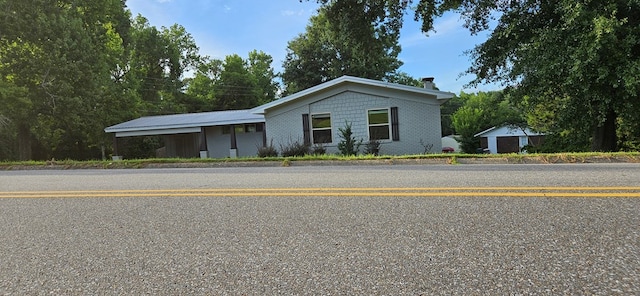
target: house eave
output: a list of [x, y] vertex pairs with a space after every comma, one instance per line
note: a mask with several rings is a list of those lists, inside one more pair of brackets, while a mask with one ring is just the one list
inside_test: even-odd
[[385, 88], [417, 94], [426, 95], [433, 97], [441, 104], [454, 97], [455, 94], [448, 92], [439, 91], [431, 89], [422, 88], [368, 79], [350, 76], [342, 76], [342, 77], [323, 83], [269, 103], [256, 107], [250, 110], [251, 113], [264, 115], [269, 109], [285, 105], [318, 92], [325, 91], [337, 87], [341, 85], [350, 83], [368, 86], [372, 87]]

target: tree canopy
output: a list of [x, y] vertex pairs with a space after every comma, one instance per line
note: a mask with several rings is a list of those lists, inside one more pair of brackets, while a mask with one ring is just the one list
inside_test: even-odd
[[494, 92], [480, 92], [476, 94], [469, 94], [462, 92], [458, 97], [461, 102], [463, 102], [461, 107], [454, 112], [451, 117], [452, 123], [459, 138], [462, 150], [467, 153], [475, 153], [481, 142], [473, 136], [482, 131], [495, 126], [508, 125], [521, 126], [524, 120], [521, 113], [513, 107], [508, 97], [502, 92], [492, 91]]
[[489, 38], [469, 52], [473, 63], [466, 73], [476, 75], [471, 85], [485, 82], [502, 83], [511, 94], [512, 100], [526, 113], [531, 125], [539, 130], [557, 136], [570, 135], [591, 141], [590, 149], [598, 151], [613, 151], [621, 148], [638, 147], [640, 139], [640, 40], [640, 0], [613, 0], [609, 1], [591, 0], [574, 1], [570, 0], [504, 0], [488, 1], [466, 0], [370, 0], [354, 1], [332, 0], [316, 0], [328, 8], [343, 2], [358, 2], [373, 7], [387, 7], [389, 17], [401, 18], [397, 11], [413, 8], [415, 19], [422, 22], [422, 31], [427, 33], [434, 29], [434, 19], [450, 11], [460, 14], [471, 34], [476, 34], [484, 30], [492, 30]]
[[423, 31], [432, 29], [433, 18], [449, 10], [460, 11], [466, 21], [466, 26], [474, 33], [487, 29], [492, 18], [497, 18], [497, 24], [487, 41], [479, 45], [470, 52], [473, 62], [468, 72], [477, 76], [473, 83], [490, 82], [502, 82], [513, 97], [528, 115], [529, 120], [535, 128], [554, 134], [563, 135], [573, 134], [583, 138], [590, 138], [592, 151], [616, 151], [626, 138], [640, 138], [640, 102], [640, 21], [637, 17], [640, 13], [640, 1], [617, 0], [611, 1], [586, 0], [582, 1], [559, 0], [487, 1], [457, 0], [423, 1], [418, 4], [416, 17], [423, 20]]
[[302, 90], [344, 75], [348, 75], [379, 80], [387, 78], [393, 75], [403, 63], [397, 58], [401, 49], [398, 42], [402, 21], [403, 7], [392, 2], [378, 1], [333, 1], [321, 7], [317, 15], [312, 16], [305, 32], [289, 42], [287, 49], [287, 55], [283, 65], [282, 79], [287, 93], [291, 93]]
[[[223, 63], [201, 55], [193, 37], [180, 25], [156, 28], [140, 15], [132, 17], [123, 0], [88, 1], [0, 0], [0, 116], [0, 159], [93, 159], [103, 157], [107, 154], [113, 139], [102, 131], [105, 127], [141, 116], [219, 110], [227, 108], [248, 108], [273, 99], [277, 91], [271, 57], [263, 52], [252, 51], [247, 61], [229, 58]], [[130, 149], [140, 149], [139, 156], [145, 156], [160, 144], [158, 140], [142, 139]], [[212, 80], [187, 77], [193, 72], [209, 74]], [[212, 97], [197, 90], [206, 88]]]

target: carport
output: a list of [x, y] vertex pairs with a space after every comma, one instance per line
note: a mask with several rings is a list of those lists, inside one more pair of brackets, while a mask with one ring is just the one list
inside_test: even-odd
[[264, 116], [251, 113], [247, 110], [232, 110], [230, 111], [222, 111], [182, 114], [166, 115], [142, 117], [105, 128], [104, 132], [113, 133], [113, 159], [118, 160], [124, 157], [118, 153], [118, 138], [144, 136], [151, 136], [158, 135], [163, 136], [165, 144], [165, 152], [167, 157], [195, 158], [206, 158], [211, 157], [218, 158], [256, 155], [258, 147], [264, 146], [266, 141], [264, 132], [265, 128]]

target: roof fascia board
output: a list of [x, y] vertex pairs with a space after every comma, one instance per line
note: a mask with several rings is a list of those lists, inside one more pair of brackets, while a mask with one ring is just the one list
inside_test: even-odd
[[176, 129], [189, 128], [195, 128], [215, 126], [228, 125], [238, 124], [255, 123], [263, 123], [265, 122], [264, 118], [251, 118], [253, 119], [230, 120], [221, 121], [213, 122], [200, 122], [191, 124], [169, 125], [145, 126], [132, 127], [122, 128], [118, 128], [115, 126], [105, 128], [104, 132], [111, 133], [121, 133], [141, 131], [162, 130]]
[[[411, 94], [416, 98], [422, 98], [426, 96], [434, 97], [440, 105], [455, 96], [455, 94], [441, 91], [397, 84], [362, 78], [346, 76], [341, 77], [324, 83], [299, 92], [278, 100], [257, 107], [251, 110], [252, 113], [263, 114], [269, 110], [298, 101], [306, 97], [312, 97], [336, 86], [345, 86], [349, 91], [353, 86], [366, 87], [379, 90], [388, 90], [389, 93], [401, 92], [407, 94]], [[398, 97], [397, 94], [388, 97]], [[379, 95], [374, 92], [372, 94]], [[328, 98], [328, 95], [323, 96]]]
[[167, 129], [145, 130], [128, 131], [122, 132], [116, 132], [115, 135], [117, 138], [124, 137], [142, 136], [163, 135], [178, 134], [193, 133], [197, 133], [201, 132], [201, 127], [192, 127], [190, 128], [177, 128]]

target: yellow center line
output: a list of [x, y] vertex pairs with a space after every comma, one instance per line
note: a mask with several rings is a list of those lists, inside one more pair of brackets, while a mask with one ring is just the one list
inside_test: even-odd
[[190, 192], [206, 193], [213, 192], [286, 192], [290, 191], [294, 192], [309, 191], [323, 192], [346, 191], [358, 191], [362, 192], [377, 191], [489, 191], [521, 191], [540, 190], [549, 191], [553, 190], [558, 191], [640, 191], [640, 187], [382, 187], [378, 188], [374, 187], [362, 188], [331, 188], [309, 187], [293, 188], [203, 188], [199, 189], [195, 188], [173, 189], [142, 189], [120, 190], [87, 190], [65, 191], [12, 191], [0, 192], [0, 197], [4, 194], [32, 194], [36, 193], [49, 194], [81, 194], [104, 193], [172, 193], [177, 192], [181, 193]]
[[325, 196], [329, 197], [352, 196], [393, 197], [524, 197], [640, 197], [640, 187], [423, 187], [407, 188], [395, 187], [393, 188], [217, 188], [195, 189], [163, 189], [141, 190], [98, 190], [76, 191], [14, 191], [0, 192], [0, 198], [41, 198], [126, 197], [248, 197], [252, 196], [259, 197], [302, 197]]

